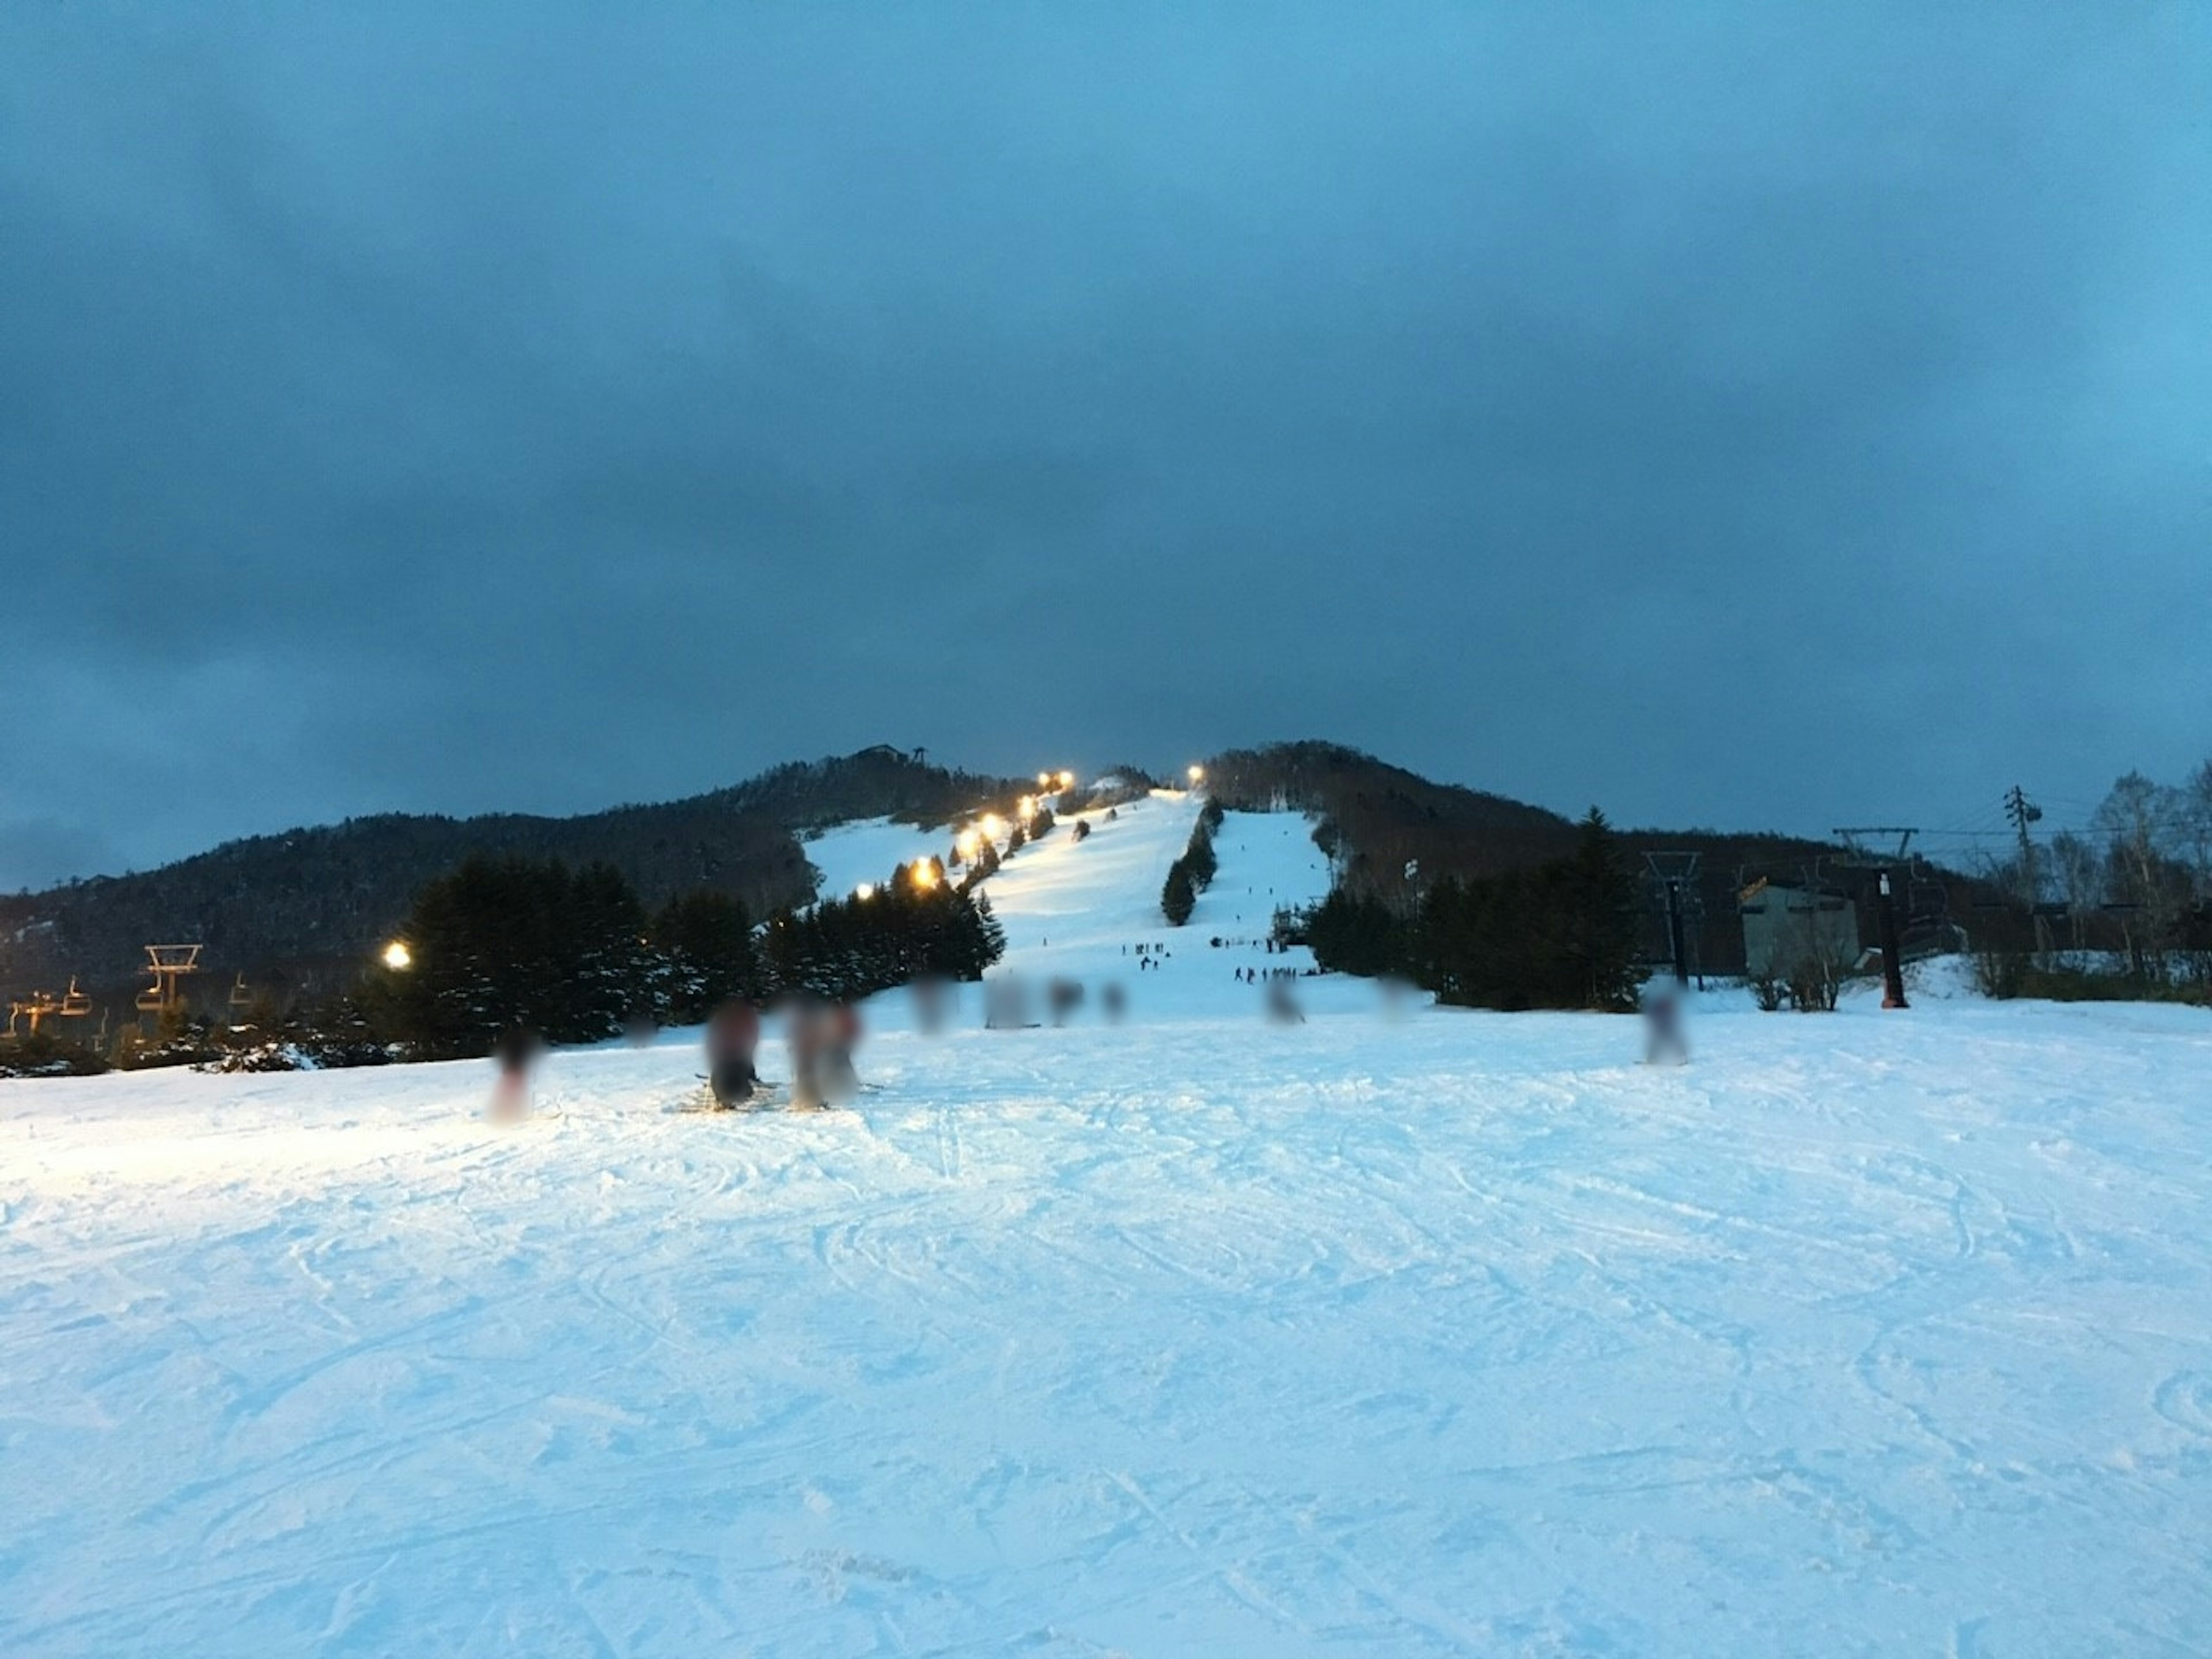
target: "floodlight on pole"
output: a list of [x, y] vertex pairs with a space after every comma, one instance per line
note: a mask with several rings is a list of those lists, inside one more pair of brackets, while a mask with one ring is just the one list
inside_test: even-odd
[[1200, 764], [1193, 763], [1188, 769], [1188, 778], [1194, 788], [1203, 781], [1205, 775], [1205, 769]]
[[411, 951], [404, 941], [393, 940], [386, 946], [381, 953], [381, 961], [387, 969], [396, 971], [404, 971], [411, 967], [413, 961]]
[[1025, 795], [1020, 798], [1018, 806], [1019, 817], [1025, 822], [1034, 817], [1037, 810], [1036, 798]]
[[854, 888], [854, 894], [855, 898], [863, 901], [872, 898], [876, 891], [872, 883], [862, 882]]
[[909, 867], [915, 885], [924, 890], [935, 888], [939, 878], [937, 867], [933, 860], [923, 858], [915, 860]]

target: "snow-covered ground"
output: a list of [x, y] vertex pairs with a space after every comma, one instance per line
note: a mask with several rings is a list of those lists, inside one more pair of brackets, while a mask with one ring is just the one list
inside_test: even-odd
[[861, 1060], [878, 1090], [837, 1114], [678, 1115], [696, 1070], [688, 1040], [554, 1055], [536, 1122], [502, 1131], [479, 1121], [490, 1077], [480, 1064], [278, 1077], [146, 1076], [0, 1085], [0, 1653], [15, 1655], [1796, 1654], [2117, 1655], [2212, 1652], [2212, 1019], [2192, 1009], [1920, 999], [1909, 1013], [1758, 1014], [1720, 994], [1701, 1005], [1687, 1069], [1638, 1067], [1632, 1020], [1376, 1010], [1361, 988], [1307, 981], [1310, 1024], [1267, 1026], [1232, 967], [1283, 961], [1204, 942], [1264, 927], [1268, 889], [1326, 880], [1300, 820], [1231, 817], [1199, 919], [1171, 935], [1147, 909], [1196, 805], [1162, 796], [1076, 846], [1058, 830], [991, 883], [1018, 973], [1120, 973], [1123, 944], [1167, 938], [1169, 966], [1131, 980], [1131, 1024], [992, 1033], [915, 1036], [887, 999]]

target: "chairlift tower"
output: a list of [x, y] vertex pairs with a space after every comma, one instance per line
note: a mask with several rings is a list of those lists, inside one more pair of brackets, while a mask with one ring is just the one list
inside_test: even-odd
[[[1844, 845], [1844, 864], [1876, 872], [1878, 896], [1877, 916], [1884, 968], [1885, 993], [1882, 1006], [1885, 1009], [1908, 1009], [1903, 984], [1893, 903], [1893, 872], [1896, 866], [1908, 862], [1910, 840], [1918, 832], [1917, 828], [1893, 826], [1861, 826], [1834, 829], [1832, 833]], [[1896, 849], [1893, 855], [1869, 848], [1868, 842], [1895, 837]]]
[[1698, 851], [1647, 851], [1644, 855], [1649, 873], [1662, 897], [1667, 921], [1669, 951], [1674, 975], [1680, 986], [1690, 982], [1684, 924], [1686, 896], [1689, 908], [1701, 909], [1693, 884], [1702, 856]]

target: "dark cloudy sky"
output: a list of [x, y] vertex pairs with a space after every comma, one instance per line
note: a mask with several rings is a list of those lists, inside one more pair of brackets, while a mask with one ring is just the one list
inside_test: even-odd
[[1333, 736], [1443, 777], [1629, 820], [1823, 829], [1840, 821], [1989, 822], [2006, 786], [2088, 800], [2130, 765], [2175, 780], [2212, 746], [2212, 10], [2181, 4], [1054, 6], [118, 5], [13, 0], [0, 33], [0, 887], [160, 860], [229, 836], [381, 809], [572, 811], [712, 787], [772, 763], [888, 741], [985, 767], [1152, 762], [1279, 736]]

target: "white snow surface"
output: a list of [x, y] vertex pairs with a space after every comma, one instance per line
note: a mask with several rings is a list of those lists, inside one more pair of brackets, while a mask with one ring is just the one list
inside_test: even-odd
[[1165, 939], [1167, 967], [1129, 979], [1132, 1024], [992, 1032], [921, 1037], [882, 999], [860, 1060], [877, 1090], [831, 1114], [684, 1115], [696, 1036], [553, 1055], [530, 1124], [488, 1126], [485, 1063], [229, 1079], [175, 1073], [0, 1085], [0, 1654], [52, 1655], [1340, 1655], [2201, 1654], [2212, 1650], [2211, 1018], [2185, 1008], [1919, 1000], [1910, 1012], [1758, 1015], [1737, 993], [1700, 1000], [1687, 1068], [1640, 1067], [1632, 1019], [1377, 1010], [1360, 986], [1304, 981], [1310, 1024], [1270, 1027], [1231, 969], [1286, 960], [1205, 941], [1263, 928], [1270, 885], [1310, 896], [1327, 872], [1299, 818], [1231, 816], [1197, 921], [1167, 931], [1150, 908], [1196, 803], [1160, 796], [1075, 846], [1062, 826], [989, 884], [1023, 975], [1123, 973], [1122, 945]]
[[888, 881], [898, 866], [933, 854], [944, 855], [951, 842], [949, 832], [932, 831], [888, 818], [874, 818], [839, 825], [819, 832], [803, 842], [803, 850], [819, 877], [817, 896], [825, 899], [848, 897], [862, 884], [878, 884]]

